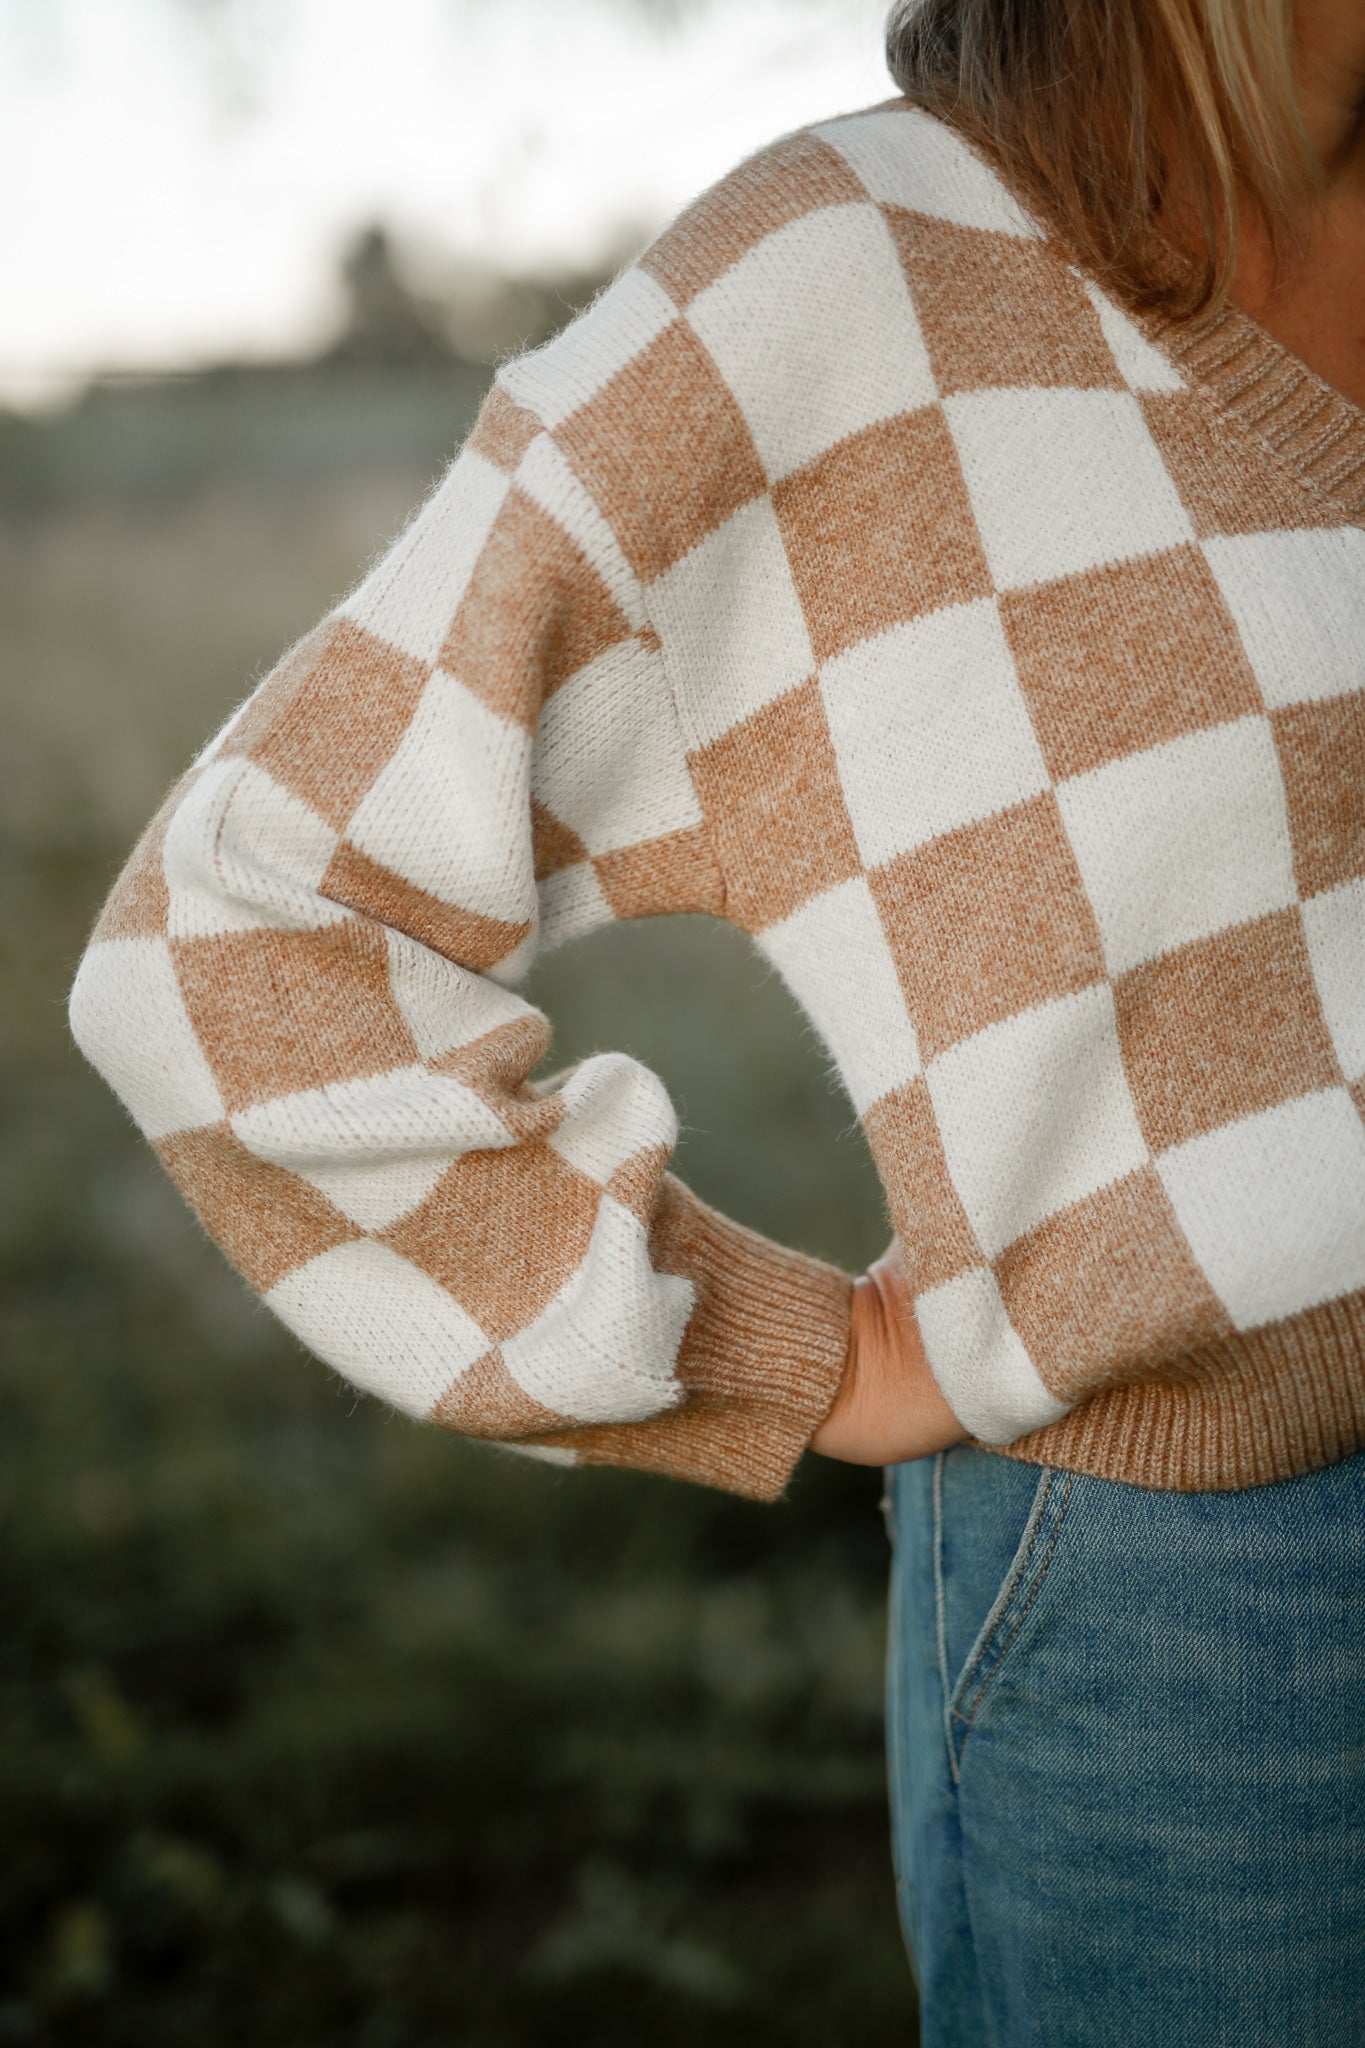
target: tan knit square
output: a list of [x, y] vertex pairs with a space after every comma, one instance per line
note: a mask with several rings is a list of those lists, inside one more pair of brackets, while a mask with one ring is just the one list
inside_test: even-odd
[[[1326, 498], [1320, 497], [1257, 442], [1253, 433], [1229, 425], [1198, 392], [1186, 391], [1175, 393], [1138, 393], [1149, 430], [1199, 538], [1217, 534], [1245, 534], [1267, 529], [1339, 525], [1341, 514]], [[1229, 431], [1236, 435], [1236, 457], [1229, 460]]]
[[417, 1056], [414, 1041], [390, 988], [387, 945], [382, 930], [353, 918], [322, 929], [302, 931], [266, 928], [210, 938], [172, 941], [171, 951], [186, 1010], [230, 1112], [280, 1096], [413, 1064]]
[[543, 699], [589, 662], [630, 637], [633, 629], [588, 558], [553, 517], [525, 493], [514, 486], [498, 513], [440, 652], [439, 664], [502, 716], [533, 729]]
[[342, 830], [363, 795], [401, 741], [428, 680], [429, 669], [347, 618], [335, 618], [320, 625], [278, 665], [249, 702], [231, 734], [230, 751], [253, 759], [337, 830]]
[[1270, 718], [1285, 787], [1297, 886], [1305, 898], [1365, 873], [1365, 693], [1355, 692], [1332, 699], [1307, 702], [1272, 711]]
[[169, 890], [163, 865], [166, 833], [173, 814], [189, 786], [188, 774], [176, 782], [143, 832], [100, 913], [92, 935], [92, 942], [145, 937], [160, 937], [166, 930], [170, 905]]
[[769, 234], [819, 208], [865, 199], [864, 188], [841, 155], [817, 137], [801, 133], [786, 138], [742, 164], [685, 210], [681, 217], [640, 259], [641, 265], [666, 290], [677, 305], [682, 308]]
[[251, 1153], [226, 1124], [170, 1136], [157, 1142], [156, 1151], [206, 1228], [235, 1267], [257, 1292], [266, 1292], [292, 1270], [337, 1245], [359, 1237], [362, 1233], [319, 1191], [302, 1178]]
[[744, 929], [755, 932], [786, 916], [808, 898], [860, 872], [861, 862], [840, 786], [835, 756], [817, 682], [813, 680], [774, 701], [689, 759], [694, 783], [729, 885], [727, 915]]
[[484, 400], [466, 445], [509, 475], [514, 474], [525, 452], [542, 428], [535, 414], [520, 405], [496, 383]]
[[531, 801], [533, 868], [537, 882], [589, 858], [587, 849], [577, 834], [540, 800], [533, 795]]
[[1082, 988], [1104, 977], [1100, 936], [1053, 797], [1049, 791], [983, 821], [940, 836], [870, 872], [869, 878], [925, 1058], [932, 1058], [949, 1045], [1014, 1012]]
[[1155, 1152], [1314, 1088], [1335, 1085], [1341, 1077], [1322, 1012], [1298, 910], [1285, 910], [1237, 925], [1163, 955], [1114, 978], [1115, 1001], [1126, 1072], [1143, 1134]]
[[538, 1107], [544, 1114], [531, 1117], [529, 1122], [547, 1136], [562, 1118], [562, 1106], [557, 1097], [547, 1097], [528, 1085], [526, 1078], [548, 1052], [551, 1036], [549, 1023], [541, 1013], [532, 1010], [496, 1025], [478, 1036], [426, 1061], [431, 1072], [451, 1076], [482, 1096], [506, 1123], [520, 1110]]
[[704, 825], [674, 831], [638, 844], [595, 856], [593, 864], [599, 883], [616, 917], [625, 919], [677, 912], [723, 913], [724, 887]]
[[1161, 1372], [1179, 1352], [1231, 1332], [1231, 1321], [1210, 1287], [1179, 1226], [1154, 1167], [1146, 1165], [1053, 1215], [1008, 1246], [994, 1261], [994, 1272], [1011, 1321], [1051, 1392], [1071, 1401], [1108, 1383], [1144, 1371]]
[[[882, 207], [911, 290], [939, 388], [942, 394], [985, 386], [1124, 387], [1094, 309], [1080, 281], [1065, 268], [1050, 245], [969, 227], [887, 205]], [[967, 305], [990, 307], [990, 319], [963, 319], [963, 307]]]
[[294, 693], [306, 682], [315, 665], [338, 640], [339, 636], [357, 629], [354, 621], [329, 613], [280, 655], [263, 681], [229, 719], [220, 736], [215, 752], [249, 755], [256, 742], [272, 729]]
[[1184, 546], [1003, 594], [998, 607], [1048, 768], [1057, 780], [1190, 730], [1260, 709], [1261, 698], [1240, 639], [1201, 550]]
[[454, 1162], [428, 1198], [381, 1235], [391, 1247], [441, 1284], [490, 1335], [505, 1339], [535, 1319], [568, 1282], [588, 1249], [600, 1190], [543, 1141], [508, 1150], [471, 1152]]
[[904, 1246], [913, 1290], [920, 1294], [986, 1261], [950, 1176], [925, 1081], [922, 1076], [887, 1093], [866, 1112], [862, 1124], [891, 1207], [893, 1225]]
[[953, 441], [938, 407], [928, 407], [878, 423], [851, 437], [774, 486], [772, 497], [817, 660], [823, 661], [864, 638], [941, 604], [991, 595], [992, 586]]
[[643, 581], [650, 582], [740, 507], [765, 489], [765, 474], [742, 411], [701, 343], [682, 320], [677, 320], [554, 429], [555, 440], [609, 522], [633, 568]]
[[445, 901], [413, 883], [343, 839], [323, 876], [322, 895], [366, 918], [405, 933], [461, 965], [483, 972], [505, 960], [530, 933], [530, 923], [504, 921]]
[[662, 1141], [641, 1148], [631, 1154], [610, 1172], [603, 1186], [615, 1202], [630, 1212], [648, 1233], [662, 1178], [668, 1168], [673, 1149], [670, 1143]]
[[515, 1440], [565, 1428], [569, 1421], [531, 1396], [512, 1378], [498, 1350], [490, 1350], [454, 1379], [429, 1412], [428, 1421], [458, 1433], [497, 1440]]

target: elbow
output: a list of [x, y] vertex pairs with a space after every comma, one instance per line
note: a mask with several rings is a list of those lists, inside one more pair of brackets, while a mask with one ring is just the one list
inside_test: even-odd
[[107, 898], [80, 962], [67, 999], [68, 1026], [78, 1049], [120, 1098], [145, 1135], [152, 1140], [176, 1130], [221, 1120], [224, 1104], [185, 1005], [169, 943], [169, 893], [163, 857], [167, 829], [175, 815], [184, 789], [176, 788], [145, 832]]
[[188, 1016], [165, 935], [97, 936], [82, 957], [68, 1000], [68, 1022], [78, 1048], [121, 1100], [145, 1136], [154, 1141], [173, 1132], [222, 1121], [226, 1110], [213, 1075]]

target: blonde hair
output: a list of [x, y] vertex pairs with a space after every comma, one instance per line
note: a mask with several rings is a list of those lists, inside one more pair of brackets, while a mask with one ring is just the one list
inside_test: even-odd
[[[1225, 302], [1247, 206], [1261, 216], [1277, 258], [1283, 256], [1319, 187], [1320, 173], [1302, 122], [1295, 91], [1293, 0], [896, 0], [887, 23], [886, 50], [891, 73], [905, 96], [948, 121], [994, 160], [1027, 206], [1057, 230], [1081, 264], [1131, 301], [1186, 318], [1210, 318]], [[1158, 220], [1182, 222], [1178, 242]]]

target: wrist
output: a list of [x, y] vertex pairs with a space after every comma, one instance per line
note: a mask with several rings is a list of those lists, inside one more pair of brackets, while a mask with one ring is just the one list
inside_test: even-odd
[[927, 1361], [898, 1247], [896, 1243], [854, 1283], [850, 1309], [849, 1341], [843, 1380], [829, 1412], [810, 1444], [819, 1453], [855, 1463], [886, 1464], [920, 1456], [963, 1440], [968, 1433], [947, 1403]]

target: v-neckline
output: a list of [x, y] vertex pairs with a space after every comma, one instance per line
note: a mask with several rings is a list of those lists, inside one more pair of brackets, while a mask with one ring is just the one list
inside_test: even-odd
[[1355, 522], [1365, 516], [1365, 410], [1321, 377], [1244, 310], [1229, 302], [1208, 322], [1196, 324], [1156, 315], [1133, 315], [1184, 376], [1207, 391], [1221, 410], [1244, 426]]
[[979, 144], [946, 121], [901, 95], [869, 111], [907, 110], [942, 126], [985, 167], [1042, 240], [1077, 274], [1084, 276], [1168, 358], [1186, 382], [1203, 390], [1225, 416], [1247, 429], [1285, 465], [1353, 522], [1365, 521], [1365, 409], [1332, 386], [1247, 313], [1229, 301], [1210, 319], [1195, 323], [1131, 306], [1090, 273], [1074, 256], [1057, 230], [1038, 218]]

